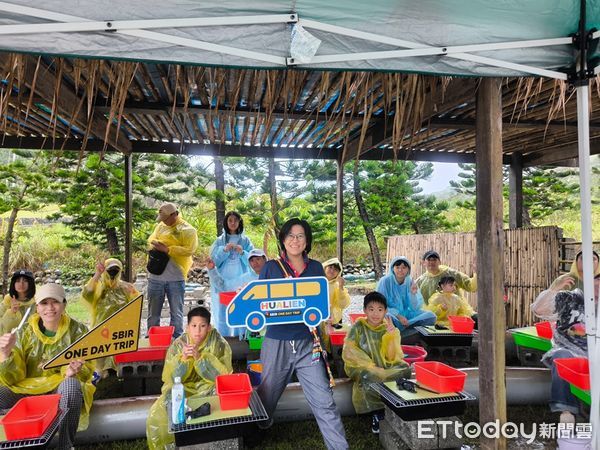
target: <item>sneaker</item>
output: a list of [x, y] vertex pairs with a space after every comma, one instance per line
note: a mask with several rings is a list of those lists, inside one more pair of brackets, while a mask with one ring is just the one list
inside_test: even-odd
[[379, 424], [380, 420], [377, 414], [373, 414], [372, 417], [372, 433], [377, 434], [379, 434]]

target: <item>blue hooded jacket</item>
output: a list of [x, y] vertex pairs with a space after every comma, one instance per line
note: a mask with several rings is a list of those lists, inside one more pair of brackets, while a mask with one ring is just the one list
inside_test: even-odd
[[[406, 257], [402, 256], [393, 258], [390, 263], [387, 275], [381, 278], [378, 283], [376, 290], [386, 297], [388, 308], [388, 313], [395, 316], [401, 315], [409, 320], [423, 312], [422, 308], [424, 301], [420, 290], [417, 290], [416, 294], [412, 294], [410, 288], [413, 282], [410, 273], [410, 263]], [[409, 268], [409, 273], [402, 284], [398, 283], [392, 267], [399, 261], [403, 261]]]

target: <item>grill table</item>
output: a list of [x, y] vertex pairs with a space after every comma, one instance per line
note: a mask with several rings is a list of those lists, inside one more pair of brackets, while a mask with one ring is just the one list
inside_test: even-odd
[[[40, 437], [20, 440], [0, 441], [0, 450], [9, 449], [20, 449], [25, 448], [30, 450], [39, 449], [45, 449], [48, 445], [58, 430], [64, 419], [68, 411], [68, 409], [63, 410], [59, 409], [56, 417]], [[2, 413], [6, 414], [7, 410]]]
[[474, 333], [457, 333], [450, 330], [438, 330], [431, 326], [418, 326], [414, 329], [418, 331], [425, 343], [431, 346], [441, 346], [445, 347], [454, 346], [471, 346]]
[[178, 447], [237, 438], [244, 435], [248, 431], [252, 430], [256, 423], [268, 420], [268, 416], [256, 391], [252, 391], [249, 406], [252, 414], [248, 416], [230, 418], [211, 421], [193, 425], [183, 424], [174, 425], [171, 420], [170, 414], [168, 414], [169, 426], [169, 432], [174, 434], [175, 442]]
[[383, 383], [370, 383], [370, 388], [379, 393], [383, 402], [396, 414], [404, 420], [409, 421], [442, 417], [457, 416], [463, 414], [466, 407], [466, 401], [473, 401], [477, 399], [474, 396], [464, 391], [459, 393], [451, 394], [442, 397], [408, 400], [404, 400], [391, 390]]

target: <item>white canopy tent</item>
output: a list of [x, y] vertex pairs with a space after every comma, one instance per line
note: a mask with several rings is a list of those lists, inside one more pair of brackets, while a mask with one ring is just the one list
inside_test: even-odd
[[600, 342], [597, 334], [600, 330], [600, 315], [595, 317], [592, 264], [591, 181], [589, 141], [589, 78], [600, 73], [600, 65], [595, 65], [600, 34], [593, 28], [600, 25], [600, 0], [564, 0], [517, 2], [502, 0], [435, 0], [420, 2], [405, 0], [369, 2], [300, 0], [291, 2], [264, 0], [253, 2], [226, 0], [217, 2], [137, 0], [122, 3], [111, 0], [15, 0], [0, 3], [0, 51], [88, 58], [161, 62], [194, 65], [287, 69], [296, 67], [319, 70], [349, 70], [402, 72], [479, 77], [539, 76], [571, 81], [577, 85], [584, 283], [592, 390], [592, 418], [595, 448], [600, 450]]

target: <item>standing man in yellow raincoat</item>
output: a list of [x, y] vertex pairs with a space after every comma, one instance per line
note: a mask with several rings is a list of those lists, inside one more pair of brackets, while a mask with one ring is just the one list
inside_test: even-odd
[[148, 279], [148, 310], [147, 328], [160, 325], [160, 317], [165, 295], [168, 299], [170, 311], [170, 325], [175, 327], [173, 337], [176, 338], [183, 333], [183, 306], [185, 286], [185, 282], [193, 261], [192, 257], [197, 247], [197, 230], [183, 220], [176, 206], [172, 203], [165, 203], [158, 209], [158, 218], [159, 222], [148, 239], [148, 244], [152, 251], [157, 252], [164, 258], [168, 258], [168, 262], [158, 273], [150, 272]]
[[[82, 299], [88, 304], [91, 310], [91, 328], [96, 326], [134, 299], [140, 295], [136, 288], [130, 283], [121, 280], [121, 276], [123, 268], [122, 264], [117, 258], [108, 258], [102, 263], [96, 264], [96, 272], [84, 287], [81, 294]], [[104, 377], [108, 376], [107, 369], [115, 369], [114, 359], [111, 357], [101, 358], [96, 360], [96, 370]]]
[[188, 312], [188, 322], [185, 333], [173, 342], [168, 350], [162, 375], [163, 385], [161, 395], [153, 405], [150, 410], [146, 426], [146, 431], [148, 446], [151, 450], [163, 450], [167, 448], [174, 448], [174, 436], [168, 432], [168, 418], [167, 407], [175, 377], [181, 378], [181, 382], [184, 386], [186, 397], [203, 397], [215, 395], [215, 383], [217, 375], [232, 373], [232, 354], [229, 345], [216, 329], [210, 325], [211, 315], [205, 307], [196, 307]]
[[0, 405], [0, 409], [9, 409], [20, 399], [27, 396], [55, 393], [61, 394], [60, 408], [68, 412], [59, 429], [58, 450], [67, 450], [72, 448], [76, 432], [87, 428], [95, 388], [92, 384], [93, 362], [72, 361], [66, 366], [44, 370], [43, 365], [88, 332], [87, 328], [82, 324], [72, 319], [65, 313], [66, 303], [65, 291], [61, 285], [51, 283], [42, 286], [35, 294], [36, 313], [32, 314], [23, 328], [13, 333], [6, 333], [0, 337]]

